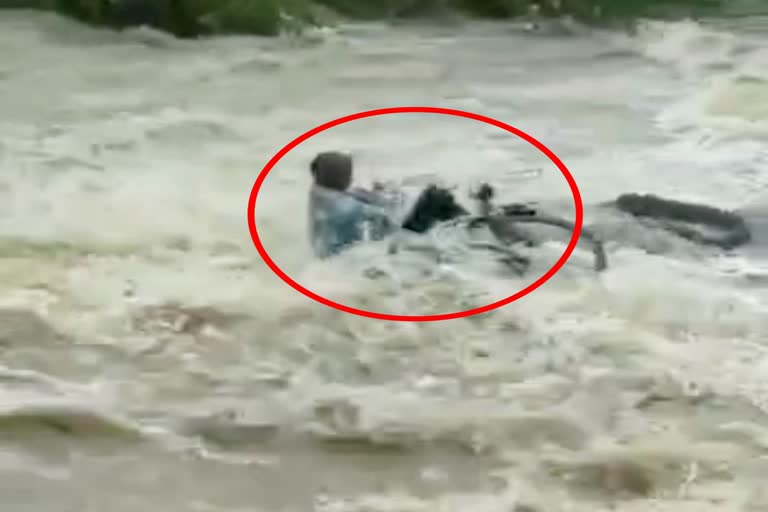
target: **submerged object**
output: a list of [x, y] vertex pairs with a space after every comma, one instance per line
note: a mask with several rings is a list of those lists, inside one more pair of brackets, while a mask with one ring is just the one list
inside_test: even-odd
[[[539, 214], [536, 210], [518, 205], [514, 205], [514, 210], [507, 207], [503, 208], [504, 215], [489, 218], [489, 226], [494, 234], [498, 239], [503, 239], [504, 235], [503, 230], [510, 227], [514, 228], [514, 223], [536, 223], [561, 228], [567, 231], [575, 232], [575, 224], [568, 220], [552, 216]], [[594, 263], [595, 271], [601, 272], [607, 269], [608, 264], [603, 242], [596, 235], [586, 228], [582, 228], [579, 236], [592, 244], [592, 251], [594, 255]]]
[[[479, 204], [479, 213], [471, 214], [458, 204], [450, 191], [433, 185], [424, 190], [401, 226], [406, 231], [420, 235], [432, 233], [432, 238], [447, 229], [470, 232], [477, 228], [487, 228], [492, 236], [490, 241], [462, 241], [464, 249], [490, 251], [519, 274], [523, 274], [531, 263], [528, 258], [517, 253], [514, 248], [517, 243], [531, 248], [538, 243], [521, 225], [537, 224], [555, 227], [571, 232], [575, 230], [575, 223], [567, 219], [542, 213], [531, 205], [519, 203], [496, 206], [491, 203], [496, 193], [491, 185], [483, 184], [472, 196]], [[752, 239], [752, 234], [744, 218], [736, 213], [704, 205], [662, 198], [657, 196], [631, 193], [622, 195], [607, 205], [636, 218], [654, 220], [658, 228], [699, 244], [715, 246], [727, 250], [749, 243]], [[580, 239], [590, 243], [594, 259], [594, 271], [601, 272], [608, 268], [608, 261], [603, 242], [591, 229], [581, 228]], [[440, 258], [441, 251], [439, 243], [429, 249]], [[400, 244], [395, 240], [390, 246], [390, 253], [396, 253]]]
[[679, 236], [697, 243], [707, 245], [713, 245], [727, 250], [736, 248], [750, 242], [752, 238], [751, 233], [744, 219], [738, 214], [713, 207], [663, 198], [654, 195], [624, 194], [617, 198], [614, 205], [620, 210], [638, 218], [649, 218], [657, 220], [662, 228], [674, 233]]
[[403, 229], [417, 233], [425, 233], [437, 223], [450, 220], [467, 215], [468, 213], [463, 207], [456, 202], [454, 196], [449, 190], [432, 185], [430, 185], [422, 192], [410, 212], [401, 225]]
[[[469, 242], [466, 248], [489, 251], [501, 256], [501, 261], [507, 264], [519, 274], [524, 273], [530, 262], [528, 258], [516, 253], [511, 246], [521, 241], [531, 248], [536, 243], [517, 228], [517, 223], [537, 223], [574, 231], [575, 225], [568, 220], [540, 214], [537, 210], [527, 205], [516, 204], [494, 207], [491, 201], [496, 193], [490, 184], [484, 184], [471, 196], [480, 203], [480, 214], [474, 216], [458, 204], [450, 191], [433, 185], [424, 190], [401, 226], [404, 230], [419, 234], [460, 227], [468, 231], [484, 226], [488, 228], [495, 240], [494, 242]], [[595, 258], [595, 270], [601, 272], [607, 268], [607, 259], [602, 242], [588, 230], [582, 229], [581, 236], [592, 244]], [[390, 253], [398, 252], [396, 241], [390, 248]]]

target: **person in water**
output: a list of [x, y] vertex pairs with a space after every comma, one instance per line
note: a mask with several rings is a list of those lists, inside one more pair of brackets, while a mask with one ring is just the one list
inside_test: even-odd
[[353, 171], [353, 164], [351, 156], [335, 151], [319, 153], [311, 162], [310, 168], [314, 183], [310, 191], [310, 239], [314, 252], [318, 257], [325, 258], [335, 255], [357, 243], [366, 239], [366, 227], [369, 240], [382, 240], [400, 229], [417, 234], [424, 234], [439, 222], [450, 220], [470, 213], [456, 201], [454, 195], [448, 190], [432, 184], [422, 190], [413, 206], [399, 226], [393, 221], [391, 209], [383, 195], [381, 186], [375, 184], [372, 190], [357, 188], [350, 189]]
[[395, 225], [385, 207], [383, 199], [375, 188], [371, 191], [359, 188], [350, 190], [353, 174], [353, 163], [350, 155], [333, 151], [318, 154], [310, 163], [310, 169], [313, 179], [313, 184], [310, 191], [309, 206], [310, 239], [313, 250], [318, 257], [325, 258], [335, 255], [357, 243], [367, 239], [380, 241], [395, 230]]

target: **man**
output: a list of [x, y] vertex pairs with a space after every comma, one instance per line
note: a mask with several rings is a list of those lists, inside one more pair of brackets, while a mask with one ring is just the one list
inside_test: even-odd
[[319, 154], [311, 161], [310, 168], [314, 182], [310, 192], [310, 239], [315, 253], [318, 257], [325, 258], [336, 254], [365, 239], [366, 227], [369, 240], [381, 240], [400, 229], [417, 234], [424, 234], [439, 222], [449, 220], [470, 213], [459, 205], [450, 191], [433, 185], [426, 187], [421, 193], [400, 226], [393, 221], [391, 207], [383, 196], [381, 187], [374, 185], [373, 190], [349, 189], [352, 181], [352, 158], [340, 152], [325, 152]]
[[319, 154], [311, 161], [310, 168], [314, 182], [310, 192], [309, 206], [310, 218], [310, 239], [315, 254], [321, 258], [326, 258], [334, 255], [365, 239], [366, 227], [371, 240], [380, 240], [395, 231], [395, 225], [385, 207], [385, 203], [376, 190], [370, 191], [362, 189], [349, 190], [352, 180], [353, 165], [351, 156], [338, 152], [324, 152]]

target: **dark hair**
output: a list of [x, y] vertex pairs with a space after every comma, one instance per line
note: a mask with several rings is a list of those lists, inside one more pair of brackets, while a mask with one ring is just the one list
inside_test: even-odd
[[352, 180], [352, 158], [348, 155], [338, 152], [324, 152], [315, 156], [310, 165], [310, 169], [316, 184], [330, 189], [342, 191], [347, 189], [350, 185]]

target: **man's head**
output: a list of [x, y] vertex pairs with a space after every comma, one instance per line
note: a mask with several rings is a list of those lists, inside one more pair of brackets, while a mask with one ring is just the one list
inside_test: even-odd
[[320, 186], [331, 189], [341, 191], [345, 190], [350, 186], [352, 179], [352, 159], [349, 155], [338, 152], [324, 152], [319, 154], [311, 161], [310, 168], [315, 183]]

